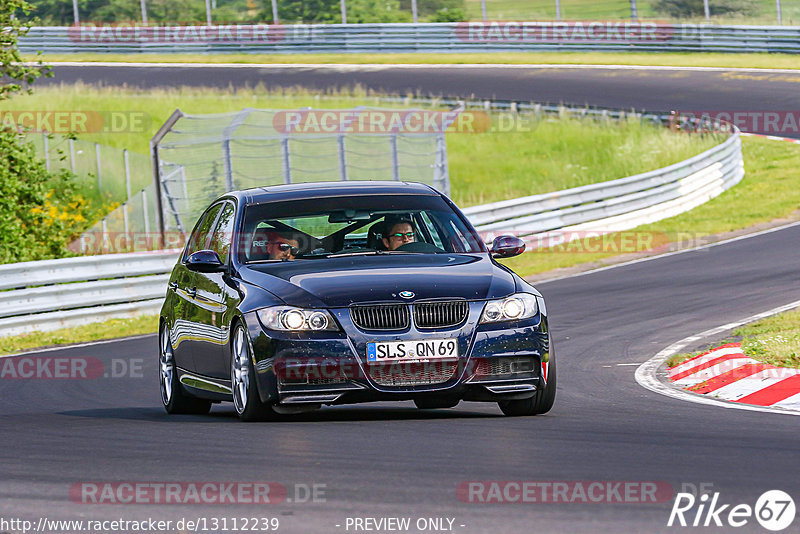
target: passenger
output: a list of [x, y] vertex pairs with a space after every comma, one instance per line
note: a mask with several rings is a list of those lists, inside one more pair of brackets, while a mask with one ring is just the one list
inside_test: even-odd
[[387, 250], [392, 251], [405, 244], [414, 242], [416, 235], [412, 222], [408, 219], [398, 219], [396, 220], [387, 221], [386, 226], [390, 229], [384, 235], [382, 241]]

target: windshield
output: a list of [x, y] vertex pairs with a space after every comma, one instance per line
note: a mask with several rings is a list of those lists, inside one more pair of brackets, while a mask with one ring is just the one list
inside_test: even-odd
[[485, 248], [479, 238], [439, 196], [392, 195], [387, 196], [339, 197], [266, 203], [246, 207], [240, 235], [239, 260], [245, 263], [325, 258], [350, 255], [463, 253], [486, 252]]

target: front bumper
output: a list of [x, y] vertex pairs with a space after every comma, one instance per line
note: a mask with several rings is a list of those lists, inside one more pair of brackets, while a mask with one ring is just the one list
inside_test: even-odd
[[[472, 302], [466, 323], [458, 327], [434, 330], [416, 330], [413, 325], [405, 332], [387, 333], [359, 331], [350, 321], [348, 310], [331, 310], [342, 327], [342, 332], [296, 333], [265, 331], [261, 326], [255, 313], [247, 314], [246, 319], [253, 347], [255, 374], [261, 401], [288, 406], [330, 405], [380, 401], [391, 401], [433, 398], [485, 401], [512, 400], [530, 398], [544, 385], [542, 367], [548, 362], [551, 349], [546, 317], [543, 312], [528, 321], [512, 324], [478, 325], [484, 303]], [[378, 369], [366, 363], [366, 343], [374, 341], [421, 340], [444, 337], [458, 339], [459, 360], [421, 364], [395, 364]]]

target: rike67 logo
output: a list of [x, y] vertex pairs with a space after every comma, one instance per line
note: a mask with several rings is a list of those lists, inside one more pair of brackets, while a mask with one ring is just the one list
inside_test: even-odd
[[735, 505], [721, 502], [719, 492], [715, 492], [710, 497], [707, 492], [697, 497], [691, 493], [677, 493], [671, 512], [667, 526], [690, 526], [695, 527], [722, 526], [738, 528], [749, 524], [753, 518], [764, 528], [773, 531], [780, 531], [786, 529], [794, 522], [796, 511], [795, 504], [791, 496], [780, 490], [770, 490], [762, 494], [756, 501], [754, 506], [743, 503]]

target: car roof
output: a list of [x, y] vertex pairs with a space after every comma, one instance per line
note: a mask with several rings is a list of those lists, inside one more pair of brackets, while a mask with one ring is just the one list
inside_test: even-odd
[[317, 198], [325, 198], [345, 196], [386, 195], [403, 195], [440, 196], [436, 190], [425, 184], [411, 182], [391, 181], [334, 181], [332, 182], [315, 182], [268, 186], [232, 192], [227, 195], [239, 197], [247, 204], [256, 204], [269, 202]]

